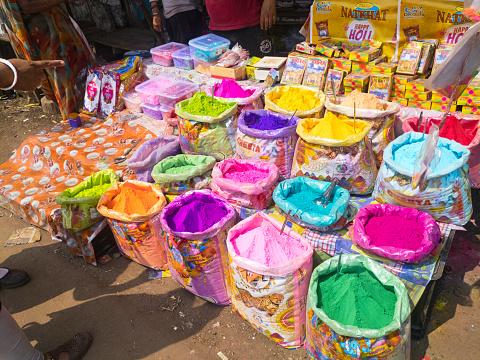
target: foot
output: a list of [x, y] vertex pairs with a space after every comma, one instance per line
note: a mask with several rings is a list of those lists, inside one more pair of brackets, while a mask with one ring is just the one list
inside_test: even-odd
[[80, 360], [85, 354], [89, 348], [92, 340], [89, 332], [82, 332], [77, 334], [72, 338], [62, 345], [56, 349], [52, 351], [45, 353], [44, 356], [45, 360]]
[[26, 284], [30, 279], [28, 273], [22, 270], [16, 269], [7, 269], [8, 273], [0, 279], [0, 287], [7, 289], [17, 288], [22, 286]]

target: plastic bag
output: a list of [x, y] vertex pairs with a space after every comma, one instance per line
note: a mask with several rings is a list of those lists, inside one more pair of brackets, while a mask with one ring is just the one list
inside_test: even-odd
[[304, 192], [308, 198], [312, 198], [312, 194], [323, 193], [328, 187], [330, 183], [315, 180], [303, 177], [300, 177], [283, 181], [276, 188], [274, 192], [273, 198], [277, 206], [287, 214], [291, 209], [290, 219], [302, 227], [324, 232], [338, 230], [346, 226], [346, 224], [352, 220], [357, 212], [355, 209], [349, 206], [350, 195], [348, 191], [338, 186], [335, 187], [332, 193], [331, 201], [337, 194], [337, 198], [328, 214], [323, 214], [320, 210], [324, 208], [319, 204], [319, 213], [304, 211], [289, 201], [289, 197], [295, 193]]
[[318, 92], [309, 87], [297, 85], [287, 85], [285, 86], [279, 86], [274, 88], [265, 95], [265, 109], [278, 113], [290, 115], [295, 115], [300, 118], [319, 117], [323, 115], [324, 106], [325, 100], [325, 94], [321, 91], [319, 98], [320, 105], [310, 110], [304, 111], [298, 111], [282, 109], [273, 102], [274, 99], [280, 98], [282, 94], [292, 88], [297, 88], [311, 91], [315, 98]]
[[[379, 167], [383, 159], [383, 151], [388, 144], [395, 139], [394, 122], [396, 113], [400, 112], [400, 107], [397, 103], [380, 100], [379, 101], [388, 105], [387, 109], [382, 111], [380, 110], [366, 109], [356, 108], [355, 115], [357, 120], [363, 120], [373, 125], [368, 134], [368, 136], [372, 144], [373, 150], [376, 156], [377, 166]], [[326, 109], [334, 113], [346, 115], [352, 119], [354, 116], [354, 109], [349, 107], [338, 105], [327, 98], [325, 104]]]
[[[376, 255], [393, 260], [409, 263], [417, 263], [427, 260], [431, 252], [440, 241], [441, 235], [440, 228], [433, 218], [428, 214], [415, 209], [387, 204], [372, 204], [360, 209], [356, 217], [353, 232], [352, 242], [358, 246]], [[370, 219], [374, 217], [380, 217], [383, 216], [396, 216], [416, 222], [423, 227], [423, 239], [417, 250], [404, 249], [392, 246], [379, 247], [371, 243], [371, 239], [366, 233], [365, 227]]]
[[[190, 190], [200, 190], [210, 187], [211, 179], [211, 171], [215, 165], [216, 161], [214, 157], [199, 155], [188, 155], [180, 154], [178, 155], [169, 157], [164, 159], [154, 166], [151, 175], [157, 184], [165, 193], [172, 194], [180, 194]], [[170, 174], [164, 172], [173, 167], [187, 166], [192, 165], [195, 167], [180, 174]]]
[[312, 135], [308, 132], [318, 123], [319, 119], [302, 119], [297, 126], [297, 132], [300, 137], [296, 145], [291, 177], [303, 176], [318, 180], [331, 182], [335, 178], [339, 180], [338, 186], [345, 188], [352, 194], [364, 195], [370, 193], [374, 187], [377, 170], [373, 149], [367, 135], [372, 125], [360, 120], [355, 123], [362, 128], [362, 132], [348, 137], [344, 140], [324, 139]]
[[[213, 191], [230, 202], [242, 206], [260, 210], [268, 207], [271, 202], [274, 189], [278, 179], [279, 174], [278, 169], [275, 164], [256, 161], [236, 159], [227, 159], [216, 164], [212, 171], [212, 182], [211, 187]], [[223, 177], [227, 173], [243, 171], [249, 171], [251, 170], [259, 170], [268, 173], [266, 177], [256, 183], [244, 183]]]
[[[134, 180], [129, 180], [122, 183], [117, 183], [104, 193], [98, 204], [97, 209], [100, 213], [107, 218], [110, 227], [113, 233], [117, 244], [123, 255], [140, 264], [158, 270], [166, 270], [166, 259], [164, 245], [161, 239], [161, 234], [162, 230], [160, 220], [160, 213], [166, 204], [166, 200], [161, 190], [152, 184]], [[136, 188], [142, 190], [150, 191], [160, 198], [158, 201], [148, 212], [145, 216], [136, 214], [132, 215], [122, 213], [109, 208], [110, 203], [121, 191], [124, 186]]]
[[75, 197], [80, 191], [92, 188], [95, 186], [111, 183], [112, 185], [120, 180], [113, 170], [107, 169], [92, 174], [79, 184], [73, 187], [66, 189], [57, 196], [56, 201], [61, 206], [63, 222], [63, 226], [76, 232], [81, 231], [102, 220], [103, 218], [96, 208], [102, 194], [88, 197]]
[[140, 146], [129, 159], [127, 163], [129, 169], [133, 170], [138, 180], [153, 183], [154, 181], [151, 173], [155, 165], [165, 158], [181, 153], [178, 137], [174, 136], [164, 135], [147, 141], [141, 144]]
[[427, 176], [427, 180], [423, 188], [417, 188], [413, 190], [411, 186], [413, 171], [407, 169], [394, 161], [393, 153], [402, 146], [419, 139], [424, 135], [414, 132], [407, 132], [388, 145], [384, 153], [384, 162], [380, 168], [375, 185], [373, 196], [378, 202], [409, 207], [429, 213], [437, 221], [459, 225], [463, 225], [468, 222], [472, 213], [472, 209], [469, 174], [467, 163], [470, 153], [465, 147], [453, 141], [439, 137], [438, 145], [441, 151], [445, 147], [458, 154], [456, 161], [445, 167], [431, 173]]
[[423, 188], [425, 184], [427, 176], [432, 172], [432, 168], [436, 168], [440, 159], [441, 154], [440, 150], [437, 145], [439, 136], [439, 130], [436, 125], [432, 125], [431, 130], [427, 136], [427, 138], [423, 145], [421, 150], [415, 162], [413, 175], [412, 178], [412, 189], [419, 188]]
[[283, 233], [306, 244], [307, 251], [291, 260], [275, 267], [269, 267], [239, 255], [231, 242], [242, 234], [254, 228], [261, 227], [264, 222], [268, 222], [280, 231], [282, 223], [265, 214], [259, 212], [254, 215], [240, 222], [229, 231], [227, 242], [230, 269], [228, 283], [231, 293], [232, 307], [241, 317], [250, 322], [252, 326], [273, 340], [278, 344], [288, 349], [297, 348], [303, 344], [305, 337], [305, 324], [306, 316], [305, 309], [308, 286], [312, 269], [312, 258], [313, 250], [306, 240], [290, 228], [286, 227]]
[[[280, 172], [279, 180], [282, 180], [290, 178], [293, 157], [296, 143], [298, 139], [296, 132], [297, 123], [301, 119], [296, 116], [292, 117], [288, 115], [276, 114], [266, 110], [256, 110], [252, 111], [244, 112], [238, 117], [238, 128], [236, 136], [236, 158], [258, 160], [273, 163], [277, 166]], [[291, 120], [290, 125], [286, 127], [276, 130], [261, 130], [250, 128], [246, 123], [244, 119], [252, 116], [256, 117], [260, 117], [272, 114], [286, 120]]]
[[[309, 286], [307, 312], [307, 338], [305, 342], [305, 347], [310, 356], [315, 359], [385, 359], [406, 360], [410, 359], [410, 328], [409, 315], [411, 310], [407, 290], [399, 278], [372, 260], [362, 255], [355, 255], [351, 254], [331, 258], [314, 269]], [[382, 283], [387, 287], [394, 290], [397, 297], [393, 321], [388, 325], [380, 329], [362, 329], [355, 326], [342, 324], [328, 317], [324, 311], [318, 307], [319, 301], [317, 289], [319, 284], [325, 276], [337, 272], [337, 267], [339, 260], [341, 264], [341, 271], [349, 270], [353, 271], [357, 268], [366, 269]]]
[[247, 60], [249, 56], [249, 52], [241, 47], [237, 42], [233, 47], [220, 56], [219, 60], [215, 66], [228, 68], [243, 63]]
[[[229, 305], [230, 301], [226, 286], [228, 255], [225, 243], [228, 231], [233, 224], [236, 216], [235, 211], [228, 202], [209, 190], [202, 190], [188, 192], [177, 197], [169, 204], [165, 208], [161, 215], [161, 221], [164, 231], [163, 235], [169, 267], [173, 278], [187, 290], [204, 299], [218, 305]], [[175, 215], [179, 208], [196, 200], [202, 200], [214, 202], [223, 207], [227, 210], [227, 215], [211, 227], [202, 232], [195, 233], [174, 231], [169, 224], [169, 219]]]

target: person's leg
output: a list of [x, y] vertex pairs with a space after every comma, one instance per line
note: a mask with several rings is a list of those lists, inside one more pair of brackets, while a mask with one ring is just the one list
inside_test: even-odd
[[17, 269], [12, 269], [4, 268], [0, 267], [0, 288], [4, 288], [9, 289], [20, 287], [26, 284], [30, 279], [29, 275], [25, 271]]
[[197, 37], [201, 35], [202, 31], [202, 15], [200, 11], [196, 10], [191, 10], [175, 14], [166, 20], [167, 31], [171, 37], [172, 41], [180, 43], [187, 44], [192, 39]]
[[43, 354], [36, 350], [30, 343], [22, 330], [7, 310], [2, 305], [0, 308], [0, 359], [5, 360], [43, 360], [44, 358]]

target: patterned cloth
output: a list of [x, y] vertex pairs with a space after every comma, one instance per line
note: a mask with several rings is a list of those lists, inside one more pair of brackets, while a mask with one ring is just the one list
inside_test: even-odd
[[28, 60], [65, 60], [65, 67], [46, 70], [47, 78], [42, 84], [42, 88], [50, 99], [55, 100], [58, 104], [64, 119], [68, 119], [69, 113], [76, 112], [81, 105], [77, 103], [76, 94], [84, 94], [80, 91], [75, 92], [75, 81], [82, 70], [89, 64], [93, 64], [93, 59], [91, 51], [85, 42], [83, 37], [75, 27], [71, 19], [61, 6], [55, 6], [49, 9], [33, 15], [23, 15], [16, 0], [5, 0], [0, 2], [0, 7], [6, 19], [7, 31], [15, 51], [20, 58]]

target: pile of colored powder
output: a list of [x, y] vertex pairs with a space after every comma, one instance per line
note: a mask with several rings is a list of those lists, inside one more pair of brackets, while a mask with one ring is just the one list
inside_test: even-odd
[[152, 191], [149, 191], [126, 185], [125, 185], [120, 188], [120, 193], [111, 200], [107, 207], [116, 211], [129, 215], [137, 214], [140, 215], [145, 216], [155, 204], [159, 201], [159, 197]]
[[84, 189], [78, 193], [73, 197], [92, 197], [96, 196], [101, 195], [109, 189], [112, 185], [111, 183], [106, 183], [106, 184], [94, 186], [90, 188]]
[[330, 200], [325, 208], [321, 205], [316, 204], [314, 200], [318, 198], [322, 199], [323, 191], [318, 191], [310, 187], [303, 185], [299, 190], [299, 191], [289, 194], [287, 198], [288, 202], [300, 210], [296, 213], [301, 213], [316, 214], [323, 215], [330, 214], [334, 205], [338, 203], [338, 202], [341, 197], [341, 192], [334, 189], [331, 196]]
[[388, 105], [381, 103], [375, 95], [359, 92], [358, 90], [354, 90], [342, 101], [340, 105], [353, 108], [355, 103], [356, 108], [366, 109], [381, 110], [385, 110]]
[[268, 172], [256, 169], [250, 169], [252, 170], [237, 171], [233, 170], [226, 172], [223, 176], [227, 179], [229, 179], [239, 183], [250, 183], [254, 184], [264, 179], [268, 176]]
[[183, 110], [192, 115], [201, 115], [214, 117], [218, 116], [230, 108], [231, 108], [231, 105], [221, 102], [215, 98], [212, 105], [212, 97], [208, 96], [203, 92], [196, 92], [186, 105], [183, 106]]
[[345, 120], [349, 120], [349, 118], [343, 115], [339, 115], [338, 117], [329, 111], [326, 116], [318, 122], [318, 123], [314, 128], [309, 131], [310, 134], [322, 138], [341, 140], [345, 140], [349, 136], [354, 135], [362, 130], [360, 126], [354, 127], [344, 121]]
[[[414, 171], [415, 162], [417, 158], [421, 151], [423, 144], [425, 140], [423, 140], [403, 145], [399, 148], [393, 152], [393, 160], [398, 164], [406, 168], [411, 171]], [[441, 153], [440, 159], [435, 167], [435, 163], [439, 158], [435, 158], [430, 165], [432, 172], [440, 170], [451, 164], [460, 158], [461, 154], [454, 152], [449, 148], [441, 146], [439, 146]]]
[[168, 224], [174, 231], [196, 233], [206, 231], [226, 216], [228, 212], [225, 206], [217, 200], [211, 199], [211, 201], [207, 201], [203, 200], [195, 200], [180, 207], [171, 217], [167, 219]]
[[214, 95], [218, 97], [227, 98], [246, 98], [252, 95], [256, 90], [250, 89], [244, 90], [235, 80], [231, 79], [223, 79], [221, 83], [215, 85]]
[[290, 88], [289, 90], [284, 92], [278, 99], [272, 101], [278, 106], [283, 109], [293, 111], [297, 110], [301, 111], [305, 111], [313, 109], [318, 106], [320, 106], [320, 100], [315, 104], [316, 96], [316, 92], [310, 90], [295, 88]]
[[383, 216], [379, 217], [371, 217], [365, 227], [366, 234], [370, 237], [372, 245], [380, 247], [390, 247], [414, 250], [418, 250], [423, 238], [423, 229], [417, 222], [398, 216]]
[[262, 116], [259, 116], [253, 113], [249, 113], [245, 115], [244, 120], [246, 125], [250, 128], [260, 130], [274, 130], [281, 129], [285, 127], [290, 125], [295, 124], [294, 118], [289, 124], [290, 118], [284, 118], [270, 114]]
[[328, 317], [344, 325], [350, 325], [365, 329], [379, 329], [388, 325], [393, 321], [394, 314], [397, 297], [392, 287], [386, 287], [366, 269], [357, 269], [349, 269], [344, 273], [341, 269], [337, 280], [335, 271], [319, 279], [317, 291], [319, 301], [317, 306], [323, 310]]
[[[448, 115], [445, 123], [441, 129], [440, 128], [439, 136], [451, 140], [453, 140], [465, 146], [470, 145], [472, 141], [475, 137], [477, 133], [478, 129], [478, 121], [470, 120], [461, 120], [453, 115]], [[423, 121], [421, 127], [416, 131], [423, 132], [425, 121]], [[426, 133], [429, 133], [432, 123], [433, 122], [429, 121]], [[438, 127], [440, 122], [439, 120], [433, 121]]]
[[165, 170], [165, 173], [168, 174], [180, 174], [189, 171], [196, 167], [193, 165], [185, 165], [183, 166], [176, 166]]
[[263, 221], [261, 225], [255, 228], [249, 230], [232, 240], [232, 244], [236, 253], [241, 256], [249, 259], [263, 265], [273, 267], [281, 265], [301, 255], [308, 250], [307, 245], [301, 242], [299, 239], [293, 238], [284, 233], [280, 236], [280, 231], [267, 221]]

